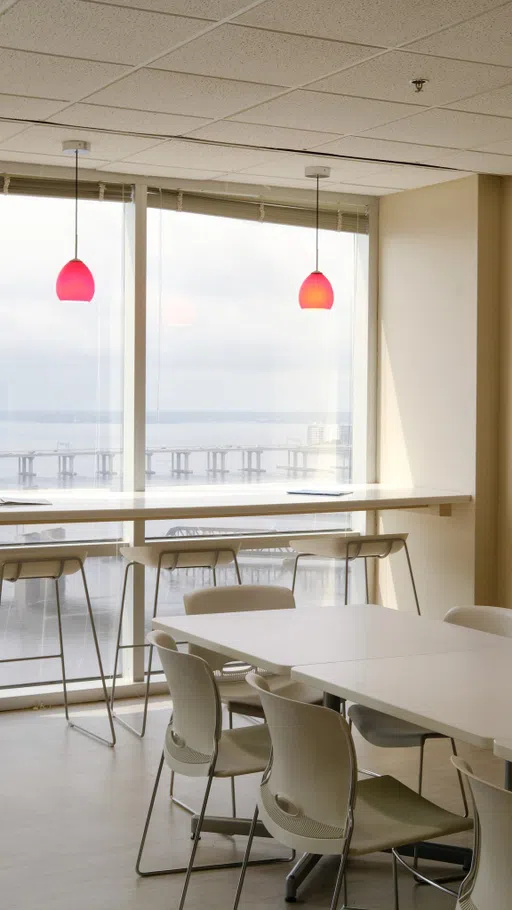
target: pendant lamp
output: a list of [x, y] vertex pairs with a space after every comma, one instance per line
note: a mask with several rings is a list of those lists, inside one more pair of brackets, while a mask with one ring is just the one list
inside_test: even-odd
[[90, 150], [90, 143], [80, 140], [71, 140], [63, 143], [63, 151], [67, 154], [74, 154], [75, 158], [75, 236], [74, 257], [61, 269], [56, 282], [56, 292], [60, 301], [77, 301], [90, 302], [94, 296], [95, 286], [93, 275], [85, 263], [78, 258], [78, 158], [80, 154], [87, 154]]
[[316, 178], [316, 260], [315, 269], [303, 282], [299, 291], [299, 304], [302, 309], [331, 309], [334, 301], [334, 292], [331, 284], [324, 274], [318, 269], [319, 239], [319, 179], [330, 176], [330, 168], [326, 167], [315, 166], [306, 168], [305, 177]]

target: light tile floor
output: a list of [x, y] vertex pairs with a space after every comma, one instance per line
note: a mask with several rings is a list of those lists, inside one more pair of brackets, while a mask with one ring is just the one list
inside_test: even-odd
[[[169, 701], [163, 698], [152, 701], [147, 737], [141, 742], [117, 725], [118, 743], [113, 751], [67, 728], [59, 709], [0, 714], [0, 760], [2, 768], [0, 794], [0, 902], [4, 910], [170, 910], [177, 906], [182, 876], [141, 879], [135, 874], [134, 864], [169, 712]], [[168, 774], [164, 775], [147, 849], [147, 864], [183, 862], [190, 846], [188, 815], [169, 804]], [[383, 910], [392, 906], [391, 869], [389, 857], [382, 854], [351, 864], [349, 875], [349, 903], [356, 907]], [[449, 743], [435, 740], [427, 745], [425, 794], [456, 811], [461, 807], [455, 773], [449, 763]], [[249, 869], [240, 910], [281, 910], [285, 909], [283, 881], [288, 865]], [[192, 878], [187, 905], [190, 910], [230, 910], [239, 871], [227, 870], [199, 873]], [[416, 750], [377, 750], [357, 738], [356, 743], [361, 766], [393, 774], [413, 786], [418, 772]], [[455, 900], [430, 888], [417, 887], [406, 873], [400, 875], [401, 910], [451, 910]], [[324, 860], [300, 895], [300, 902], [312, 910], [328, 907], [336, 869], [334, 861]], [[200, 861], [223, 860], [243, 852], [245, 840], [204, 834], [198, 853]], [[461, 752], [479, 773], [501, 783], [503, 765], [491, 755], [461, 746]], [[252, 815], [258, 778], [250, 777], [237, 785], [239, 815]], [[229, 814], [229, 782], [215, 782], [210, 806], [213, 814]], [[176, 795], [197, 806], [202, 796], [199, 782], [177, 778]], [[81, 709], [88, 723], [100, 732], [103, 720], [96, 705]], [[280, 848], [272, 841], [260, 840], [254, 855], [276, 854]], [[118, 710], [138, 720], [140, 708], [122, 702]], [[454, 839], [470, 843], [470, 837]]]

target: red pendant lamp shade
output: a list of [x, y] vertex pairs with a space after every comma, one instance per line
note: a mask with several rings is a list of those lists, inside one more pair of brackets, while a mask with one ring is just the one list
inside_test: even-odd
[[299, 292], [299, 304], [302, 309], [331, 309], [334, 302], [334, 292], [331, 284], [324, 274], [319, 271], [313, 271], [304, 281], [301, 286]]
[[321, 309], [330, 310], [334, 302], [334, 293], [331, 283], [318, 268], [319, 228], [319, 178], [330, 176], [330, 169], [326, 167], [307, 167], [305, 173], [306, 177], [316, 177], [316, 264], [315, 269], [303, 282], [299, 291], [299, 304], [302, 309]]
[[72, 259], [64, 266], [57, 277], [56, 290], [59, 300], [64, 301], [79, 301], [90, 302], [94, 296], [95, 288], [95, 284], [93, 276], [91, 272], [84, 262], [79, 259]]
[[81, 140], [64, 141], [63, 148], [64, 152], [73, 152], [75, 156], [75, 244], [74, 257], [60, 270], [56, 283], [56, 289], [57, 297], [62, 301], [71, 301], [90, 302], [93, 298], [95, 291], [95, 285], [94, 278], [90, 270], [84, 262], [78, 258], [78, 154], [89, 151], [90, 147], [88, 143]]

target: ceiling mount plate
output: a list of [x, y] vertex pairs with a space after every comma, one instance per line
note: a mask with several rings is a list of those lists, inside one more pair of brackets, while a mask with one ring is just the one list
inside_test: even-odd
[[73, 155], [77, 152], [80, 155], [87, 155], [91, 149], [91, 143], [83, 140], [65, 140], [62, 145], [63, 154]]
[[309, 166], [305, 168], [305, 176], [311, 178], [328, 178], [331, 172], [331, 168], [324, 166]]

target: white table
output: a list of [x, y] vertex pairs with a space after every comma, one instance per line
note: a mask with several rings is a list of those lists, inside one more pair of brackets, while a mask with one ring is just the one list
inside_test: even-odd
[[[509, 689], [507, 679], [512, 676], [512, 643], [505, 638], [373, 605], [206, 615], [163, 617], [153, 620], [153, 627], [167, 631], [176, 638], [194, 643], [275, 672], [290, 672], [292, 676], [335, 696], [353, 699], [439, 731], [480, 745], [492, 747], [495, 725], [503, 722], [502, 714]], [[418, 848], [424, 858], [469, 865], [469, 851], [449, 845], [425, 844]], [[307, 856], [301, 860], [287, 878], [287, 898], [294, 899], [298, 889], [318, 860], [317, 856]], [[497, 691], [500, 699], [492, 701]], [[210, 830], [216, 830], [217, 819]]]
[[9, 490], [0, 494], [26, 500], [44, 498], [50, 501], [49, 505], [24, 505], [0, 506], [0, 525], [51, 523], [104, 522], [189, 518], [293, 515], [433, 507], [448, 509], [453, 505], [469, 503], [472, 498], [469, 494], [456, 491], [427, 488], [402, 489], [376, 484], [348, 485], [346, 495], [332, 496], [289, 494], [288, 489], [311, 486], [292, 481], [286, 484], [221, 484], [197, 486], [182, 485], [143, 493], [81, 490], [20, 492]]
[[474, 650], [445, 651], [417, 653], [413, 656], [399, 656], [368, 660], [341, 661], [300, 666], [292, 670], [292, 677], [324, 690], [335, 696], [357, 702], [446, 735], [485, 749], [493, 749], [494, 740], [512, 734], [512, 724], [510, 717], [510, 694], [512, 679], [512, 641], [485, 634], [484, 638], [496, 638], [501, 646], [488, 647], [484, 639], [481, 648]]
[[[380, 663], [378, 658], [399, 658], [412, 661], [411, 655], [431, 655], [435, 659], [444, 652], [480, 652], [488, 650], [512, 655], [512, 643], [501, 637], [379, 606], [358, 605], [187, 616], [156, 617], [152, 627], [168, 632], [175, 638], [218, 651], [228, 656], [276, 673], [289, 674], [292, 667], [314, 663], [336, 666], [333, 661]], [[475, 662], [473, 655], [469, 660]]]

